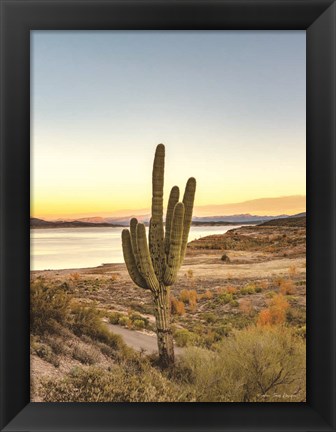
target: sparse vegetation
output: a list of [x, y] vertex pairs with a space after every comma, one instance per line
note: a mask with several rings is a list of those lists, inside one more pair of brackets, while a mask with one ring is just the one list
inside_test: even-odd
[[196, 400], [202, 402], [231, 402], [235, 401], [248, 402], [286, 402], [293, 401], [300, 402], [305, 401], [305, 344], [288, 328], [276, 326], [272, 328], [251, 327], [242, 331], [236, 331], [217, 346], [218, 350], [214, 352], [198, 348], [191, 348], [182, 356], [180, 368], [185, 379], [185, 383], [190, 386]]
[[262, 326], [269, 325], [274, 325], [283, 324], [286, 319], [286, 314], [289, 307], [289, 304], [285, 298], [282, 294], [277, 294], [271, 299], [269, 307], [261, 311], [258, 318], [258, 324]]
[[181, 316], [185, 314], [185, 307], [183, 302], [181, 301], [180, 301], [173, 296], [171, 296], [171, 308], [172, 314]]
[[[305, 232], [303, 227], [265, 226], [234, 229], [224, 235], [192, 242], [188, 250], [186, 266], [180, 271], [177, 285], [172, 287], [171, 306], [174, 338], [178, 353], [176, 365], [163, 372], [158, 367], [157, 355], [137, 352], [125, 345], [121, 337], [113, 333], [111, 324], [151, 335], [155, 328], [152, 294], [147, 290], [139, 290], [130, 281], [122, 266], [107, 265], [94, 269], [58, 272], [33, 273], [31, 285], [31, 317], [32, 401], [215, 401], [284, 402], [305, 400], [305, 365], [306, 311], [305, 299], [306, 287], [304, 250]], [[224, 252], [232, 259], [229, 268], [219, 261]], [[222, 247], [223, 241], [232, 243], [233, 249]]]
[[178, 401], [181, 396], [178, 391], [177, 386], [170, 382], [158, 371], [147, 363], [143, 362], [138, 370], [126, 365], [115, 366], [108, 370], [96, 367], [82, 368], [76, 367], [62, 379], [56, 381], [47, 379], [42, 381], [42, 388], [41, 392], [43, 399], [47, 402], [155, 402]]
[[31, 332], [34, 334], [42, 334], [54, 331], [56, 327], [55, 324], [59, 323], [61, 324], [66, 323], [69, 319], [70, 303], [71, 299], [70, 295], [61, 286], [47, 285], [43, 279], [38, 279], [31, 282], [30, 299], [31, 306], [30, 313], [30, 322]]

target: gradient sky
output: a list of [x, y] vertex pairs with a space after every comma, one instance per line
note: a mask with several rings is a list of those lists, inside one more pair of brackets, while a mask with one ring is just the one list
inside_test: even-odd
[[305, 31], [32, 31], [31, 36], [31, 86], [32, 108], [31, 113], [32, 215], [36, 217], [56, 217], [113, 213], [125, 209], [148, 208], [151, 200], [151, 170], [155, 146], [162, 141], [166, 146], [165, 199], [174, 183], [183, 187], [189, 175], [197, 178], [196, 206], [234, 203], [266, 197], [305, 195], [305, 142], [305, 88], [306, 84]]

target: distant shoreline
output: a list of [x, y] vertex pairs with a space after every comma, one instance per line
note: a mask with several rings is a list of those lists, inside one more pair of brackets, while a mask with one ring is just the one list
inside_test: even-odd
[[[78, 224], [72, 223], [55, 223], [51, 222], [46, 225], [30, 225], [30, 229], [49, 229], [72, 228], [127, 228], [130, 226], [124, 225], [111, 224], [103, 223], [105, 224], [85, 223]], [[192, 222], [192, 226], [232, 226], [251, 225], [255, 225], [265, 222], [262, 220], [258, 221], [254, 221], [234, 222], [220, 222], [216, 221], [210, 222]], [[148, 227], [148, 222], [144, 224]]]

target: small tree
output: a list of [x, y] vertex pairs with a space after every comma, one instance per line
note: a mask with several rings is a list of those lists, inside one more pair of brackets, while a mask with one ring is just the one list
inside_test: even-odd
[[152, 177], [152, 214], [149, 227], [149, 247], [147, 241], [145, 226], [134, 218], [130, 220], [130, 230], [126, 229], [122, 230], [122, 242], [124, 258], [130, 277], [141, 288], [151, 290], [153, 297], [160, 363], [162, 367], [168, 367], [174, 363], [174, 350], [170, 314], [170, 287], [175, 281], [186, 252], [188, 238], [191, 222], [196, 185], [196, 181], [193, 177], [188, 180], [182, 202], [179, 202], [179, 188], [175, 185], [171, 191], [168, 203], [166, 218], [165, 231], [163, 224], [163, 196], [165, 148], [163, 144], [159, 144], [156, 149]]

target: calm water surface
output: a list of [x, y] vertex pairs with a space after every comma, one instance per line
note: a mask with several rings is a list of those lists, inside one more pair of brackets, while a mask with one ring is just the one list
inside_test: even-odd
[[[31, 229], [31, 270], [64, 269], [94, 267], [106, 263], [124, 263], [121, 245], [121, 227], [99, 228], [77, 228]], [[203, 237], [208, 235], [224, 233], [238, 226], [215, 226], [203, 227], [191, 227], [189, 235], [189, 241]]]

